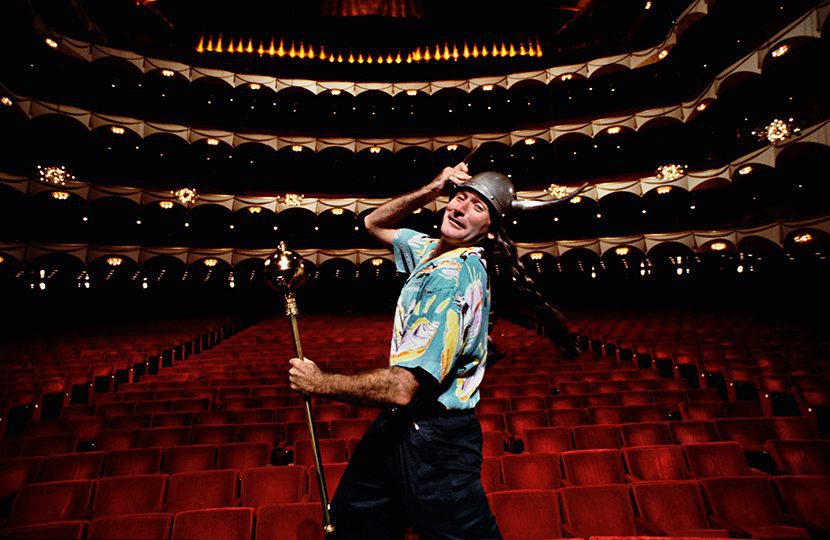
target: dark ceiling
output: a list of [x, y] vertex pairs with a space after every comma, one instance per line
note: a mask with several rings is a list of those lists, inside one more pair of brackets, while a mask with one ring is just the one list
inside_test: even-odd
[[[298, 2], [225, 1], [213, 0], [30, 0], [30, 4], [51, 29], [73, 37], [185, 63], [282, 76], [297, 76], [321, 80], [346, 76], [327, 62], [299, 62], [292, 58], [256, 54], [261, 43], [267, 52], [272, 39], [278, 48], [281, 41], [287, 51], [292, 43], [321, 50], [388, 57], [402, 54], [402, 64], [349, 66], [347, 80], [432, 80], [516, 72], [565, 64], [655, 45], [665, 38], [677, 16], [692, 3], [688, 0], [517, 0], [510, 2], [463, 0], [313, 0]], [[458, 48], [459, 59], [406, 66], [407, 53], [444, 44]], [[216, 40], [221, 33], [226, 51], [229, 39], [247, 48], [250, 41], [254, 54], [234, 55], [200, 54], [195, 51], [199, 41]], [[518, 55], [508, 58], [463, 58], [464, 45], [513, 46]], [[544, 56], [519, 56], [520, 45], [532, 45]]]

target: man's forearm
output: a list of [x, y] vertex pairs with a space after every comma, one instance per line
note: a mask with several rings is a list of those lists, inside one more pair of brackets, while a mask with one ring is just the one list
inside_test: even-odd
[[367, 228], [375, 227], [382, 228], [390, 228], [394, 226], [417, 209], [434, 200], [441, 193], [435, 190], [430, 184], [417, 190], [394, 198], [383, 204], [366, 216], [365, 221]]
[[417, 378], [408, 371], [400, 368], [387, 368], [374, 370], [354, 375], [347, 375], [327, 373], [323, 374], [318, 388], [313, 392], [318, 395], [325, 396], [341, 401], [363, 405], [378, 406], [394, 405], [403, 406], [409, 403], [418, 388]]

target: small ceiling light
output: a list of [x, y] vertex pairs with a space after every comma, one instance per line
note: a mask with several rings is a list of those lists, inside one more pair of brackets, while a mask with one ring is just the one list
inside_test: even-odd
[[582, 197], [580, 196], [576, 196], [571, 199], [570, 198], [570, 203], [573, 204], [577, 204], [581, 203], [582, 199]]
[[697, 111], [701, 112], [705, 110], [708, 106], [708, 104], [706, 103], [700, 103], [696, 108]]
[[13, 105], [13, 103], [12, 99], [6, 96], [2, 96], [1, 98], [0, 96], [0, 103], [5, 106], [9, 106], [9, 107]]
[[106, 261], [108, 265], [114, 267], [118, 266], [122, 264], [123, 260], [121, 257], [107, 257]]
[[376, 267], [381, 266], [383, 263], [384, 259], [382, 258], [375, 258], [371, 259], [371, 264]]
[[785, 44], [784, 44], [772, 51], [771, 55], [775, 58], [781, 57], [789, 51], [789, 45]]
[[560, 78], [561, 81], [567, 81], [573, 79], [573, 74], [569, 73], [568, 73], [561, 75]]
[[660, 60], [665, 59], [668, 55], [668, 50], [666, 49], [664, 49], [659, 52], [658, 57]]
[[165, 210], [172, 209], [174, 205], [172, 201], [159, 201], [159, 206], [163, 209], [167, 209]]
[[294, 207], [302, 205], [303, 194], [286, 193], [283, 197], [280, 198], [280, 202], [286, 206], [290, 206]]
[[726, 243], [722, 242], [715, 242], [710, 245], [710, 249], [713, 251], [722, 251], [726, 249], [727, 247]]
[[124, 128], [120, 126], [112, 126], [111, 125], [110, 130], [113, 134], [119, 135], [123, 135], [125, 132], [125, 128]]
[[342, 91], [339, 89], [333, 89], [329, 92], [334, 96], [338, 96], [341, 95]]
[[207, 140], [206, 138], [206, 143], [211, 146], [218, 146], [220, 141], [218, 139], [214, 138], [208, 138]]
[[765, 139], [771, 143], [775, 143], [783, 141], [787, 139], [793, 134], [799, 132], [799, 128], [794, 127], [793, 118], [790, 118], [786, 121], [776, 118], [760, 132], [753, 131], [752, 133], [761, 139]]
[[542, 260], [544, 256], [544, 252], [533, 252], [529, 254], [530, 259], [533, 260]]
[[621, 127], [619, 126], [614, 126], [607, 129], [607, 133], [611, 135], [619, 134], [621, 131]]
[[645, 4], [644, 9], [646, 10], [650, 10], [652, 6], [652, 2], [651, 1], [647, 1]]
[[331, 210], [331, 212], [332, 214], [338, 216], [342, 215], [344, 211], [343, 210], [342, 208], [335, 208]]
[[257, 214], [261, 213], [262, 209], [262, 207], [258, 206], [251, 206], [249, 207], [248, 208], [248, 212], [252, 214]]
[[423, 209], [421, 208], [419, 208], [415, 210], [411, 213], [415, 214], [419, 214], [421, 213]]
[[5, 261], [4, 257], [0, 256], [0, 264], [1, 264]]
[[181, 188], [173, 192], [174, 195], [178, 200], [181, 204], [186, 206], [196, 201], [198, 197], [196, 190], [192, 188]]
[[52, 193], [52, 197], [57, 200], [66, 200], [70, 197], [68, 192], [60, 191], [55, 191], [53, 192]]
[[456, 144], [451, 144], [447, 146], [447, 150], [450, 151], [455, 151], [458, 149], [458, 145]]
[[294, 152], [302, 152], [304, 147], [301, 145], [292, 145], [291, 150]]
[[752, 172], [753, 171], [753, 167], [749, 165], [743, 167], [738, 170], [738, 174], [742, 175], [746, 175]]
[[809, 233], [805, 233], [803, 234], [797, 235], [793, 238], [794, 242], [801, 244], [809, 243], [813, 240], [813, 236]]
[[686, 165], [668, 164], [658, 167], [656, 178], [659, 180], [666, 181], [673, 181], [685, 175]]
[[175, 74], [175, 72], [171, 70], [167, 69], [165, 69], [161, 71], [162, 76], [167, 77], [173, 77]]
[[210, 267], [214, 267], [218, 264], [218, 260], [214, 258], [206, 258], [208, 259], [204, 259], [204, 265]]
[[417, 94], [417, 90], [407, 90], [406, 93], [407, 96], [416, 96]]
[[482, 90], [485, 91], [492, 91], [493, 89], [493, 85], [491, 84], [487, 84], [482, 86]]
[[666, 194], [672, 191], [672, 186], [661, 186], [657, 188], [657, 193], [660, 194]]
[[56, 49], [58, 46], [58, 44], [54, 39], [50, 38], [45, 38], [45, 44], [51, 48]]
[[381, 151], [381, 147], [377, 146], [373, 146], [369, 148], [370, 153], [375, 154], [379, 154]]
[[529, 146], [534, 144], [536, 143], [536, 139], [534, 138], [528, 138], [524, 139], [524, 144]]
[[46, 167], [38, 166], [38, 172], [41, 181], [51, 184], [58, 185], [64, 185], [69, 180], [73, 180], [75, 179], [74, 175], [70, 174], [67, 170], [65, 166], [50, 166]]
[[257, 90], [261, 89], [261, 84], [257, 83], [251, 83], [248, 85], [251, 90]]
[[565, 197], [569, 194], [569, 190], [566, 186], [562, 186], [554, 183], [555, 184], [550, 184], [546, 190], [549, 196], [554, 199], [557, 199]]
[[617, 247], [615, 250], [615, 254], [619, 256], [624, 256], [630, 253], [630, 248], [625, 246], [620, 246], [622, 247]]

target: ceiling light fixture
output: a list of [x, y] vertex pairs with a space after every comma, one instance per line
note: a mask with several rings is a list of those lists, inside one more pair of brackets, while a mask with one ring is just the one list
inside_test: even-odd
[[192, 203], [195, 202], [198, 197], [196, 190], [192, 188], [181, 188], [174, 191], [173, 194], [178, 200], [182, 205], [187, 206]]
[[58, 44], [54, 39], [50, 38], [45, 38], [45, 44], [51, 48], [56, 49], [58, 46]]
[[55, 191], [53, 192], [52, 193], [52, 197], [57, 200], [66, 200], [70, 197], [68, 192], [60, 191]]
[[740, 175], [746, 175], [752, 172], [753, 171], [753, 167], [749, 165], [739, 168], [738, 173]]
[[2, 96], [1, 98], [0, 96], [0, 103], [5, 106], [9, 107], [13, 105], [13, 103], [12, 99], [6, 96]]
[[544, 252], [533, 252], [529, 254], [530, 259], [538, 261], [538, 260], [542, 260], [544, 256]]
[[773, 58], [778, 58], [782, 56], [788, 52], [790, 47], [786, 44], [784, 44], [780, 46], [773, 50], [771, 54]]
[[813, 236], [809, 233], [802, 233], [804, 234], [797, 235], [793, 237], [794, 242], [801, 244], [809, 243], [813, 240]]
[[629, 254], [630, 250], [630, 248], [626, 246], [620, 246], [622, 247], [617, 247], [615, 250], [615, 254], [619, 256], [624, 256]]
[[710, 245], [710, 249], [713, 251], [722, 251], [726, 249], [727, 247], [726, 243], [722, 242], [714, 242]]
[[106, 261], [108, 265], [114, 267], [118, 266], [122, 264], [123, 260], [121, 257], [107, 257]]
[[210, 267], [214, 267], [218, 264], [218, 260], [214, 258], [208, 258], [203, 260], [204, 264], [204, 265]]
[[65, 185], [67, 181], [75, 180], [75, 176], [68, 172], [65, 166], [43, 166], [37, 165], [40, 180], [43, 182], [55, 185]]
[[673, 181], [685, 175], [687, 165], [670, 164], [662, 165], [658, 168], [656, 176], [657, 179], [663, 181]]

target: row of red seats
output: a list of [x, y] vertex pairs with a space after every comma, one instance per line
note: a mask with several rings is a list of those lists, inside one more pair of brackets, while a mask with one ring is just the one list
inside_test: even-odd
[[575, 448], [585, 449], [598, 448], [619, 448], [627, 443], [641, 443], [648, 440], [652, 444], [662, 444], [727, 440], [737, 442], [749, 449], [761, 447], [766, 440], [776, 438], [809, 438], [817, 436], [817, 428], [812, 419], [797, 417], [743, 418], [725, 418], [709, 420], [685, 420], [667, 421], [663, 419], [601, 424], [589, 424], [586, 409], [560, 409], [556, 410], [517, 411], [502, 413], [482, 413], [476, 414], [483, 430], [501, 433], [514, 448], [519, 444], [525, 445], [526, 434], [533, 428], [557, 428], [570, 430]]
[[[830, 502], [830, 477], [781, 476], [772, 478], [726, 477], [691, 481], [638, 483], [630, 486], [616, 485], [563, 487], [557, 490], [525, 490], [490, 492], [488, 498], [504, 540], [535, 540], [560, 538], [564, 535], [575, 538], [656, 536], [695, 537], [811, 538], [826, 535], [830, 528], [830, 520], [823, 510]], [[216, 537], [244, 540], [255, 538], [287, 538], [323, 540], [320, 505], [316, 503], [283, 503], [237, 507], [237, 501], [231, 502], [229, 486], [206, 495], [225, 499], [230, 504], [204, 509], [173, 511], [180, 502], [180, 492], [188, 484], [206, 485], [189, 478], [170, 478], [166, 502], [159, 487], [167, 478], [151, 477], [133, 477], [132, 494], [146, 486], [146, 497], [122, 497], [116, 502], [104, 502], [97, 506], [101, 489], [122, 489], [126, 487], [98, 483], [96, 497], [92, 497], [93, 487], [89, 481], [61, 482], [30, 486], [15, 506], [10, 524], [17, 527], [0, 532], [3, 537], [21, 538], [27, 535], [65, 534], [61, 536], [80, 539], [140, 537], [157, 540]], [[35, 497], [54, 511], [48, 516], [32, 508]], [[168, 512], [139, 511], [145, 508], [165, 508]], [[113, 493], [105, 498], [110, 501], [119, 498]], [[170, 508], [170, 495], [174, 496], [174, 507]]]

